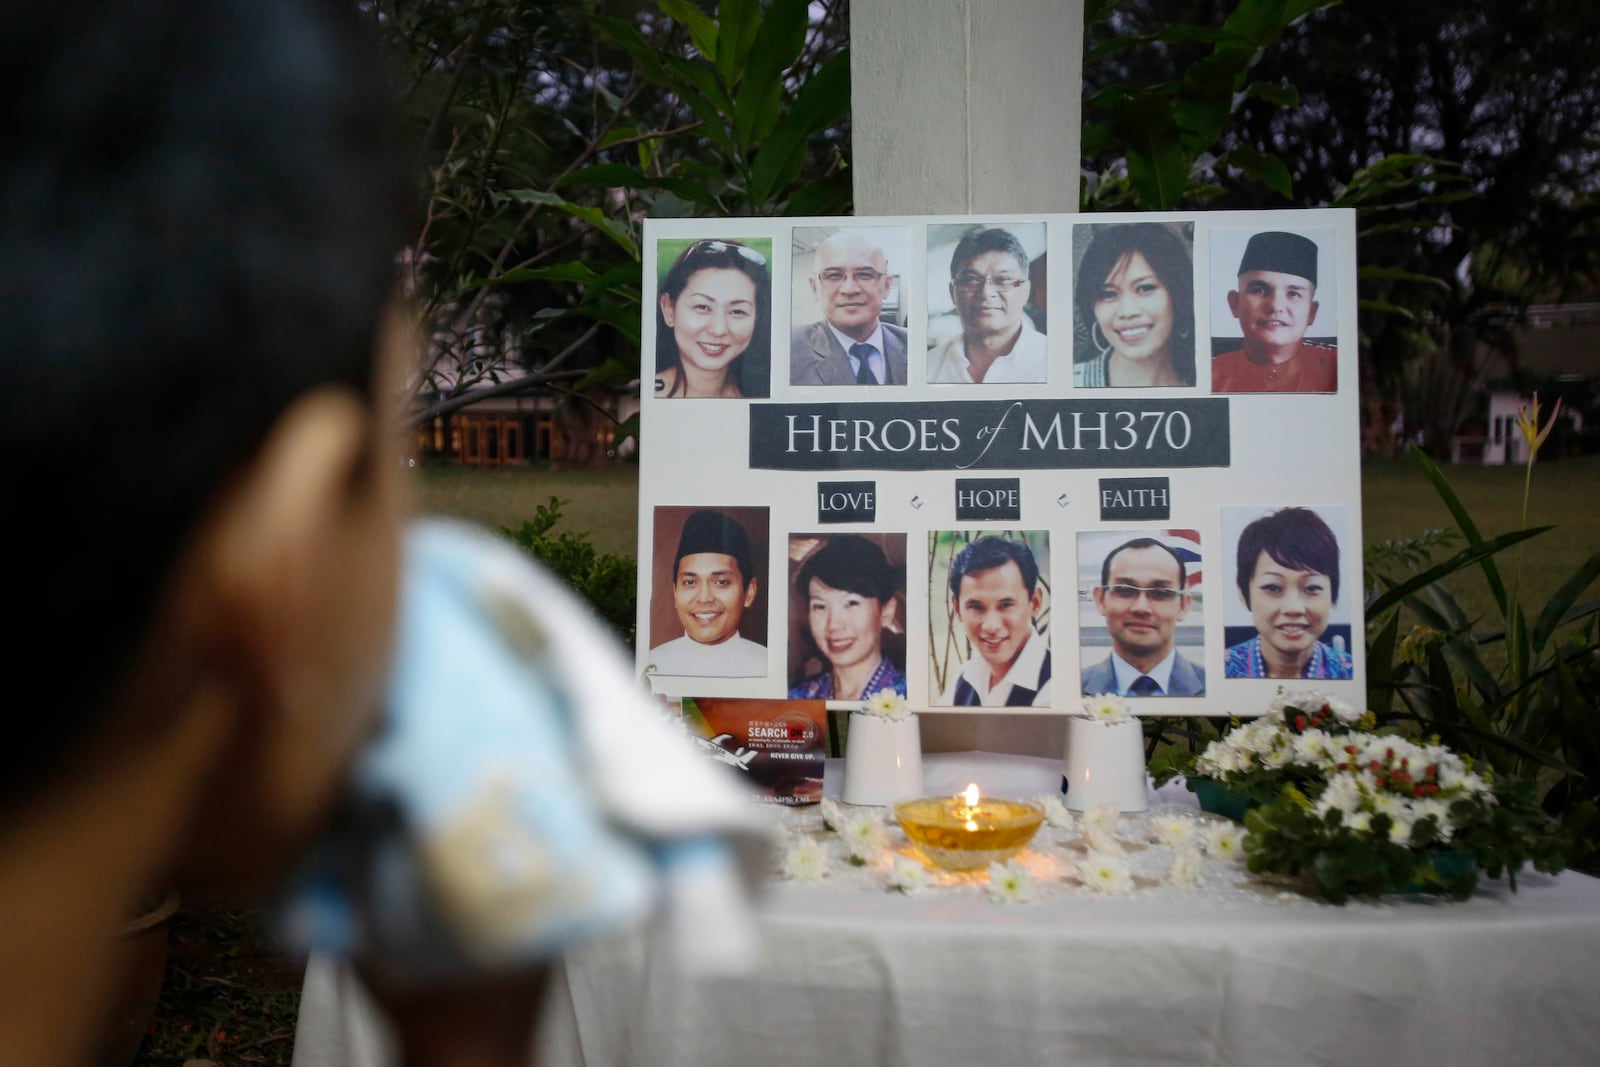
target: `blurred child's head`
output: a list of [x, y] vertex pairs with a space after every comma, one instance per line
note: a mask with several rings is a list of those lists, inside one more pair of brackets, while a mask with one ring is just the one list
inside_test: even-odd
[[[0, 814], [46, 787], [85, 774], [110, 750], [158, 744], [197, 706], [223, 722], [210, 744], [220, 755], [195, 830], [270, 866], [283, 844], [321, 814], [355, 743], [369, 729], [387, 654], [395, 575], [400, 451], [389, 440], [386, 412], [398, 383], [379, 357], [405, 196], [388, 120], [389, 92], [355, 4], [338, 0], [151, 0], [10, 6], [0, 18], [0, 69], [9, 116], [0, 172], [0, 448], [11, 505], [3, 539], [11, 620], [5, 654], [14, 741], [0, 753]], [[404, 347], [398, 325], [386, 345]]]

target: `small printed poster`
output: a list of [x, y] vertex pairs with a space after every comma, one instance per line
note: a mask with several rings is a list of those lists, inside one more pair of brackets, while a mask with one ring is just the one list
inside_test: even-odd
[[826, 702], [822, 700], [775, 700], [728, 698], [683, 698], [682, 715], [689, 732], [705, 755], [739, 773], [747, 781], [749, 796], [759, 801], [787, 805], [805, 805], [821, 801], [827, 740]]

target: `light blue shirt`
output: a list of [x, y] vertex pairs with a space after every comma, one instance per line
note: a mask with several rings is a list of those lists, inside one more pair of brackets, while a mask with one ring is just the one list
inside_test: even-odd
[[1129, 687], [1142, 675], [1148, 675], [1159, 685], [1161, 695], [1167, 695], [1170, 690], [1170, 680], [1176, 657], [1176, 649], [1174, 646], [1165, 657], [1148, 671], [1141, 671], [1126, 661], [1113, 649], [1111, 657], [1118, 695], [1128, 695]]
[[870, 369], [879, 384], [888, 384], [888, 379], [881, 323], [875, 325], [872, 333], [863, 341], [859, 342], [849, 337], [833, 326], [831, 322], [826, 322], [827, 327], [846, 354], [849, 360], [853, 374], [859, 375], [860, 358], [850, 353], [855, 344], [867, 344], [873, 349], [867, 358]]

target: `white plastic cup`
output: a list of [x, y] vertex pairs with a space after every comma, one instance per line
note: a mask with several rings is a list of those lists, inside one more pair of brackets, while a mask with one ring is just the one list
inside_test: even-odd
[[915, 713], [899, 721], [860, 712], [851, 712], [849, 720], [844, 780], [841, 798], [845, 803], [865, 805], [885, 805], [923, 795], [920, 724]]
[[1063, 768], [1065, 787], [1064, 803], [1069, 810], [1086, 811], [1107, 803], [1116, 805], [1121, 812], [1141, 812], [1149, 809], [1142, 726], [1137, 719], [1111, 724], [1097, 722], [1078, 715], [1068, 718]]

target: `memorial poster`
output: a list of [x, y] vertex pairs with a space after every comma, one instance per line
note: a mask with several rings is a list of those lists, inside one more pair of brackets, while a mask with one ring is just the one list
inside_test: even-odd
[[889, 688], [920, 710], [1073, 712], [1088, 693], [1123, 694], [1140, 714], [1255, 714], [1281, 685], [1324, 689], [1358, 704], [1363, 698], [1354, 213], [1329, 211], [646, 221], [643, 347], [656, 353], [641, 391], [639, 668], [661, 695], [850, 703]]

